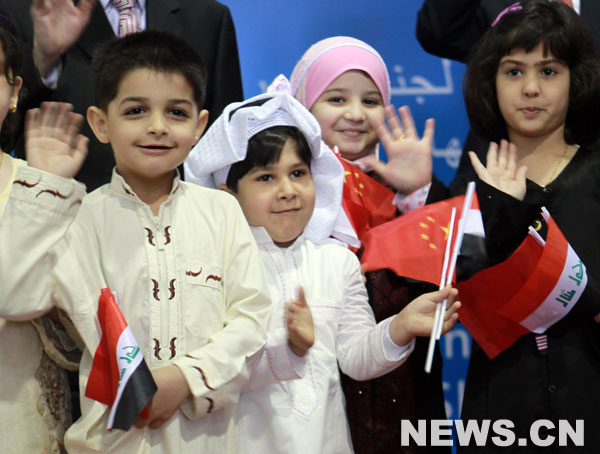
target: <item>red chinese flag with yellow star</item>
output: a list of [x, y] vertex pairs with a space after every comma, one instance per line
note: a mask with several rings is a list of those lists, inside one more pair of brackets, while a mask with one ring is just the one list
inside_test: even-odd
[[[459, 196], [420, 208], [370, 230], [363, 240], [363, 253], [361, 260], [365, 272], [386, 268], [390, 269], [400, 276], [406, 277], [439, 285], [441, 277], [452, 209], [457, 208], [456, 218], [459, 219], [464, 201], [464, 196]], [[473, 206], [469, 212], [478, 211], [478, 203], [475, 196]], [[481, 220], [479, 212], [476, 216], [471, 216], [467, 225], [472, 221], [471, 217]], [[469, 232], [469, 226], [464, 232]]]
[[395, 218], [396, 214], [396, 207], [392, 202], [395, 195], [392, 191], [348, 162], [341, 158], [336, 154], [343, 166], [345, 175], [344, 182], [342, 206], [358, 236], [361, 241], [367, 232], [372, 228]]

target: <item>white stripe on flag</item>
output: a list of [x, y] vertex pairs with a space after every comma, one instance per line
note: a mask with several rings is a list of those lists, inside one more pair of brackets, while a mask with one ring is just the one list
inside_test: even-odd
[[520, 323], [524, 327], [535, 333], [544, 333], [548, 328], [568, 314], [577, 302], [584, 290], [587, 284], [587, 275], [585, 266], [581, 261], [569, 244], [568, 249], [566, 262], [560, 277], [557, 283], [543, 303], [532, 313]]
[[464, 233], [480, 237], [485, 238], [484, 228], [480, 209], [475, 209], [471, 208], [468, 212], [467, 220], [465, 226]]
[[112, 428], [116, 411], [119, 405], [122, 393], [130, 377], [143, 360], [143, 356], [139, 347], [129, 326], [127, 326], [121, 334], [118, 341], [116, 355], [120, 373], [120, 378], [116, 397], [110, 411], [107, 426]]

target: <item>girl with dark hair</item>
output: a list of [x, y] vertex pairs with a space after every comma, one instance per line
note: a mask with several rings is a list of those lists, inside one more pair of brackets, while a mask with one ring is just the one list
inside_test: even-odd
[[[505, 450], [531, 453], [546, 448], [536, 447], [529, 437], [534, 423], [543, 419], [548, 430], [540, 438], [555, 437], [549, 452], [572, 452], [573, 445], [560, 446], [558, 427], [566, 421], [574, 429], [583, 421], [580, 433], [586, 452], [597, 452], [600, 447], [600, 433], [595, 429], [600, 421], [600, 394], [595, 389], [600, 380], [600, 301], [597, 285], [600, 269], [600, 244], [595, 233], [600, 229], [600, 153], [593, 144], [600, 131], [596, 123], [600, 115], [600, 64], [593, 43], [580, 18], [572, 9], [558, 1], [532, 0], [514, 4], [501, 13], [475, 49], [468, 62], [464, 86], [466, 108], [473, 128], [491, 141], [485, 163], [481, 163], [474, 153], [469, 154], [478, 179], [477, 190], [486, 232], [487, 253], [493, 264], [507, 258], [523, 240], [530, 225], [541, 225], [539, 214], [542, 206], [546, 208], [587, 269], [588, 285], [572, 310], [542, 334], [526, 334], [492, 360], [474, 343], [467, 377], [462, 413], [464, 420], [510, 420], [517, 439], [507, 447], [494, 446], [489, 439], [483, 451]], [[458, 452], [470, 452], [478, 448], [462, 446]]]

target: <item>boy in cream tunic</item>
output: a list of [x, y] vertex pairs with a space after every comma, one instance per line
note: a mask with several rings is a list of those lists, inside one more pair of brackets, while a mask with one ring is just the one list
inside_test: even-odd
[[[254, 355], [261, 350], [266, 338], [263, 326], [270, 308], [260, 257], [247, 224], [236, 200], [224, 192], [206, 189], [180, 181], [176, 170], [205, 129], [208, 113], [202, 109], [206, 78], [201, 60], [185, 42], [160, 32], [143, 32], [122, 38], [99, 48], [94, 59], [96, 105], [88, 110], [88, 121], [100, 141], [112, 144], [117, 164], [111, 182], [86, 196], [83, 186], [72, 179], [85, 156], [85, 139], [76, 136], [77, 120], [65, 106], [47, 105], [28, 116], [28, 156], [30, 167], [19, 169], [0, 228], [1, 316], [12, 320], [37, 317], [56, 305], [69, 318], [82, 338], [84, 350], [80, 371], [82, 417], [68, 430], [65, 441], [68, 452], [171, 453], [236, 452], [231, 415]], [[159, 388], [151, 403], [148, 421], [139, 417], [135, 427], [126, 432], [105, 430], [109, 407], [84, 396], [93, 356], [101, 336], [96, 316], [98, 298], [103, 287], [110, 287], [118, 296], [120, 307], [142, 350]]]

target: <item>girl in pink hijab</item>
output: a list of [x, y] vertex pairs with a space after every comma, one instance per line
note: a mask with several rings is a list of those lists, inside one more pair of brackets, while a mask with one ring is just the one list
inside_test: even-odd
[[[424, 205], [432, 175], [433, 120], [427, 120], [422, 138], [418, 136], [410, 111], [406, 106], [399, 109], [400, 119], [390, 102], [391, 94], [389, 75], [385, 64], [379, 53], [369, 45], [355, 38], [340, 36], [319, 41], [307, 50], [295, 67], [289, 80], [281, 75], [269, 87], [269, 91], [284, 91], [291, 94], [310, 110], [320, 124], [323, 141], [346, 161], [397, 191], [394, 202], [403, 212]], [[385, 454], [414, 453], [416, 448], [403, 446], [401, 438], [401, 420], [440, 419], [446, 419], [441, 374], [441, 355], [437, 351], [432, 374], [426, 375], [423, 371], [427, 340], [402, 367], [378, 379], [365, 382], [357, 382], [346, 376], [342, 377], [347, 413], [355, 452], [362, 454]], [[409, 297], [430, 290], [420, 283], [411, 283], [387, 270], [366, 273], [369, 301], [377, 320], [384, 320], [409, 302]], [[378, 161], [378, 150], [380, 140], [386, 151], [389, 162]], [[368, 175], [360, 175], [361, 182], [367, 184]], [[422, 340], [417, 338], [417, 347]]]
[[[341, 156], [363, 171], [377, 173], [376, 178], [383, 181], [398, 192], [396, 203], [400, 206], [405, 196], [412, 194], [430, 182], [432, 165], [431, 154], [434, 124], [432, 119], [427, 121], [422, 139], [418, 136], [410, 110], [406, 106], [399, 109], [401, 122], [396, 116], [394, 107], [390, 104], [391, 94], [389, 75], [385, 63], [380, 55], [373, 47], [358, 39], [342, 36], [337, 36], [324, 39], [312, 45], [304, 54], [296, 65], [289, 81], [283, 76], [277, 77], [268, 90], [289, 92], [314, 114], [321, 127], [323, 140], [334, 150], [338, 150]], [[385, 148], [388, 156], [388, 163], [378, 160], [379, 139]], [[389, 129], [383, 124], [387, 118]]]

